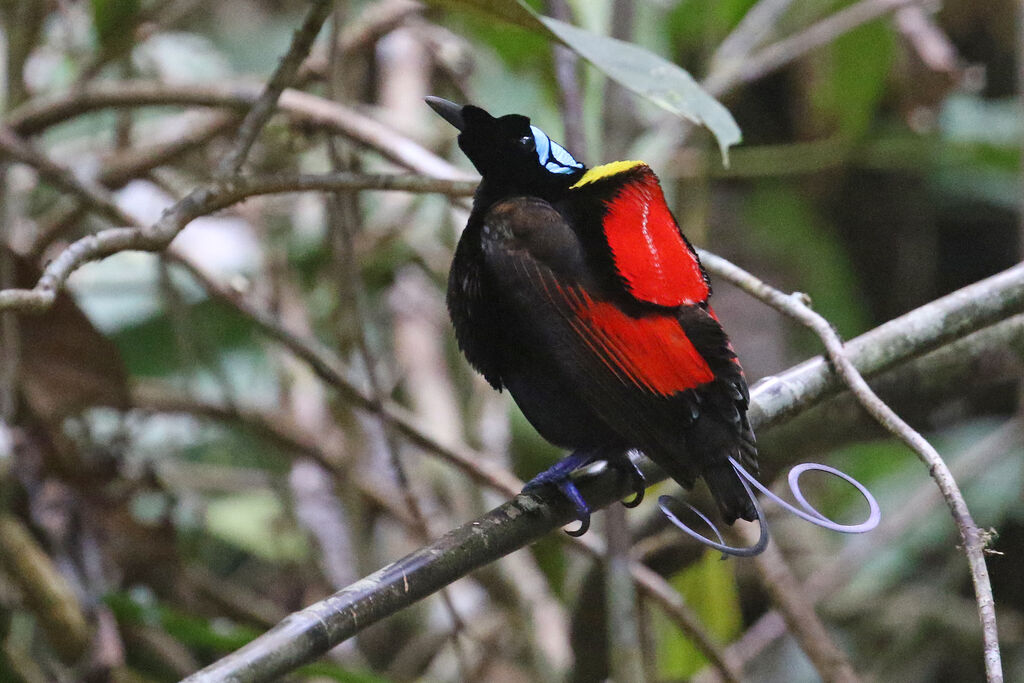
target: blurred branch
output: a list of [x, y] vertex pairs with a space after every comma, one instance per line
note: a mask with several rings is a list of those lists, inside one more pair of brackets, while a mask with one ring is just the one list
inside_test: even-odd
[[136, 220], [118, 207], [106, 189], [92, 182], [80, 180], [69, 170], [59, 165], [35, 149], [12, 129], [6, 126], [0, 125], [0, 158], [7, 158], [29, 166], [35, 169], [43, 179], [50, 183], [57, 189], [75, 196], [89, 207], [117, 225], [133, 225]]
[[164, 165], [188, 152], [201, 147], [217, 136], [222, 134], [239, 120], [235, 112], [216, 112], [209, 117], [195, 123], [186, 131], [175, 134], [173, 138], [166, 141], [120, 151], [102, 160], [102, 166], [96, 176], [98, 182], [111, 189], [117, 188], [157, 167]]
[[[555, 43], [551, 46], [554, 62], [554, 74], [558, 87], [563, 117], [565, 147], [574, 151], [578, 158], [584, 159], [588, 156], [585, 142], [583, 110], [583, 93], [578, 75], [579, 55], [562, 44]], [[573, 23], [570, 9], [566, 0], [547, 0], [548, 12], [552, 17], [569, 24]]]
[[741, 67], [741, 62], [757, 47], [761, 45], [775, 30], [778, 19], [786, 12], [794, 0], [760, 0], [747, 11], [733, 30], [717, 47], [710, 61], [709, 71], [713, 73], [718, 72], [729, 73]]
[[958, 57], [956, 47], [923, 7], [917, 6], [908, 6], [898, 11], [895, 16], [895, 22], [898, 29], [913, 47], [923, 63], [933, 71], [955, 74], [958, 68]]
[[608, 657], [610, 679], [614, 681], [634, 681], [638, 683], [645, 681], [640, 634], [640, 624], [635, 584], [631, 573], [630, 551], [632, 540], [625, 507], [612, 505], [604, 516], [604, 528], [607, 546], [604, 562], [604, 596], [607, 614], [607, 635], [609, 646]]
[[[661, 576], [648, 567], [634, 560], [630, 567], [633, 578], [642, 594], [663, 609], [665, 613], [711, 664], [726, 683], [739, 683], [742, 679], [741, 666], [737, 659], [718, 645], [704, 629], [700, 619], [686, 603], [682, 596]], [[581, 537], [581, 541], [590, 541], [585, 537]]]
[[312, 0], [312, 5], [302, 25], [295, 33], [288, 51], [283, 58], [261, 94], [253, 104], [240, 126], [234, 146], [221, 160], [215, 176], [222, 178], [236, 174], [241, 168], [258, 134], [274, 112], [277, 102], [285, 88], [294, 81], [300, 66], [309, 53], [315, 40], [332, 9], [334, 3], [329, 0]]
[[[806, 594], [806, 590], [790, 569], [777, 545], [770, 543], [763, 553], [754, 558], [754, 563], [763, 584], [782, 616], [788, 629], [810, 660], [823, 681], [842, 683], [853, 683], [859, 680], [852, 665], [841, 648], [836, 643], [816, 613], [813, 600]], [[756, 542], [756, 534], [745, 528], [740, 532], [750, 544]]]
[[134, 384], [132, 391], [132, 403], [137, 409], [147, 412], [191, 415], [220, 422], [237, 424], [288, 452], [304, 455], [313, 460], [337, 477], [344, 477], [355, 484], [358, 489], [372, 504], [385, 510], [403, 524], [411, 525], [412, 521], [407, 510], [396, 503], [393, 493], [363, 480], [347, 468], [339, 455], [325, 450], [323, 444], [330, 440], [314, 439], [282, 414], [262, 412], [237, 406], [228, 406], [207, 402], [160, 383], [146, 382]]
[[[0, 291], [0, 310], [17, 310], [29, 312], [40, 312], [49, 308], [70, 274], [83, 264], [126, 250], [158, 251], [166, 247], [177, 234], [196, 218], [216, 212], [248, 197], [265, 194], [310, 191], [364, 190], [368, 189], [419, 192], [440, 192], [456, 196], [471, 193], [474, 188], [472, 183], [399, 175], [367, 175], [340, 173], [318, 176], [307, 175], [236, 178], [201, 186], [166, 210], [163, 216], [151, 226], [127, 228], [110, 228], [74, 241], [49, 263], [34, 289], [9, 289]], [[81, 187], [73, 179], [66, 189], [94, 204], [106, 214], [122, 211], [110, 201]], [[128, 225], [138, 225], [134, 219], [124, 214]]]
[[[192, 681], [245, 680], [269, 680], [316, 656], [379, 619], [397, 611], [483, 565], [529, 543], [573, 518], [573, 508], [565, 498], [554, 492], [545, 496], [520, 495], [485, 515], [323, 601], [294, 614], [251, 643], [192, 677]], [[964, 334], [984, 323], [995, 301], [1014, 302], [999, 317], [1004, 317], [1024, 306], [1024, 264], [952, 294], [894, 320], [848, 344], [846, 350], [852, 363], [875, 372], [903, 363], [952, 338], [940, 332], [945, 324]], [[815, 401], [842, 386], [842, 381], [820, 357], [804, 363], [787, 372], [785, 382], [762, 382], [751, 391], [751, 421], [756, 429], [791, 417], [812, 402], [803, 399], [804, 392], [813, 396]], [[585, 497], [596, 510], [628, 494], [628, 483], [611, 470], [597, 475], [580, 477], [578, 482]], [[660, 476], [646, 462], [648, 482], [654, 483]], [[582, 539], [595, 552], [601, 544], [587, 536]], [[650, 569], [634, 566], [634, 576]], [[669, 600], [681, 600], [673, 590]], [[363, 407], [373, 408], [363, 396]], [[981, 316], [963, 324], [977, 313]]]
[[235, 309], [248, 318], [264, 333], [287, 348], [300, 359], [307, 363], [320, 378], [337, 390], [346, 401], [361, 409], [380, 414], [387, 422], [412, 443], [444, 459], [478, 483], [500, 491], [507, 495], [516, 495], [523, 483], [502, 468], [494, 464], [492, 459], [483, 457], [462, 445], [445, 445], [426, 432], [413, 415], [404, 408], [389, 400], [377, 401], [356, 382], [350, 378], [338, 359], [325, 347], [315, 340], [301, 338], [283, 327], [277, 318], [248, 300], [242, 293], [219, 284], [192, 263], [172, 253], [169, 257], [186, 269], [211, 296]]
[[[233, 113], [218, 113], [189, 130], [166, 142], [124, 150], [103, 161], [103, 166], [96, 175], [96, 181], [110, 190], [122, 187], [132, 180], [146, 174], [153, 169], [166, 164], [180, 156], [205, 144], [234, 124], [238, 117]], [[89, 205], [84, 202], [72, 200], [61, 204], [40, 218], [36, 234], [26, 253], [37, 256], [59, 235], [72, 224], [83, 216]]]
[[712, 256], [708, 261], [713, 262], [715, 272], [750, 294], [813, 330], [825, 345], [830, 363], [862, 405], [879, 423], [913, 450], [926, 465], [945, 499], [960, 533], [974, 585], [983, 635], [986, 672], [989, 681], [1002, 681], [1002, 673], [994, 601], [984, 554], [988, 540], [974, 522], [959, 487], [945, 462], [935, 448], [876, 395], [848, 357], [842, 341], [829, 322], [810, 308], [802, 294], [787, 295], [721, 258]]
[[[192, 106], [219, 107], [242, 110], [252, 107], [262, 92], [257, 86], [240, 84], [176, 86], [147, 81], [119, 81], [115, 83], [98, 82], [68, 94], [30, 101], [11, 113], [5, 122], [22, 136], [33, 136], [54, 125], [98, 109], [149, 106]], [[347, 137], [358, 144], [373, 149], [396, 164], [425, 175], [454, 180], [468, 180], [476, 177], [459, 169], [427, 149], [384, 124], [330, 100], [293, 89], [285, 89], [277, 106], [296, 123], [308, 127], [321, 128]]]
[[923, 0], [861, 0], [810, 26], [796, 34], [772, 44], [741, 60], [734, 57], [732, 60], [719, 62], [720, 70], [712, 71], [703, 82], [704, 88], [714, 95], [720, 95], [738, 85], [756, 80], [818, 48], [830, 43], [842, 35], [862, 25], [903, 7], [923, 2]]
[[338, 33], [336, 46], [327, 50], [315, 49], [302, 65], [296, 78], [297, 83], [304, 83], [310, 80], [327, 78], [328, 56], [331, 49], [336, 49], [339, 56], [348, 57], [370, 47], [378, 39], [402, 24], [410, 15], [422, 12], [424, 6], [411, 0], [388, 0], [365, 5], [358, 16], [341, 27]]
[[2, 514], [0, 518], [0, 561], [10, 577], [22, 591], [26, 602], [31, 607], [47, 637], [49, 643], [65, 662], [75, 662], [87, 649], [91, 636], [89, 626], [78, 600], [67, 580], [57, 569], [50, 558], [20, 520], [8, 514]]

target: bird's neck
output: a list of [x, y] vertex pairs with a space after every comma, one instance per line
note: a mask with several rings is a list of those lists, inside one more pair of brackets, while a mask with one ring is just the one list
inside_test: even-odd
[[576, 173], [557, 176], [553, 174], [546, 182], [521, 182], [514, 179], [505, 179], [483, 178], [474, 196], [473, 211], [482, 215], [497, 202], [511, 197], [524, 196], [538, 197], [551, 203], [555, 203], [564, 198], [569, 191], [571, 186], [583, 175], [585, 169]]

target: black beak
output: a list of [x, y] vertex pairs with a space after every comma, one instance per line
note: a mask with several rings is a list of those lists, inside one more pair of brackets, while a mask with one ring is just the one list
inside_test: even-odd
[[441, 98], [428, 95], [425, 99], [426, 103], [439, 115], [461, 132], [465, 130], [465, 122], [462, 115], [462, 106]]

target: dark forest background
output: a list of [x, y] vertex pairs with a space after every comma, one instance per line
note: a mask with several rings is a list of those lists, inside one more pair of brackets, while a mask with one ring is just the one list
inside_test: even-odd
[[[449, 127], [422, 104], [425, 94], [479, 104], [495, 114], [522, 113], [589, 164], [641, 157], [657, 171], [689, 239], [786, 291], [802, 291], [846, 340], [1022, 260], [1022, 7], [1010, 0], [925, 2], [801, 0], [552, 0], [532, 7], [590, 31], [632, 42], [687, 69], [729, 109], [744, 135], [724, 166], [713, 136], [622, 87], [541, 32], [503, 22], [469, 2], [337, 1], [315, 45], [246, 159], [243, 174], [291, 179], [301, 174], [414, 172], [452, 182], [419, 192], [355, 191], [274, 193], [200, 211], [167, 249], [119, 252], [75, 271], [45, 314], [0, 315], [0, 680], [176, 681], [237, 648], [293, 611], [327, 596], [506, 499], [392, 430], [342, 388], [324, 381], [288, 340], [267, 333], [264, 317], [338, 361], [354, 387], [404, 407], [424, 432], [441, 443], [468, 444], [491, 465], [528, 479], [560, 454], [534, 434], [507, 396], [493, 393], [458, 354], [444, 307], [443, 286], [474, 176]], [[154, 224], [166, 208], [215, 177], [243, 116], [284, 55], [310, 4], [296, 1], [0, 1], [5, 76], [0, 94], [0, 289], [29, 286], [74, 240], [112, 226]], [[887, 436], [848, 396], [838, 396], [759, 436], [766, 482], [802, 460], [829, 463], [858, 477], [877, 495], [889, 527], [861, 537], [842, 537], [778, 515], [773, 539], [852, 667], [867, 680], [980, 681], [984, 675], [977, 607], [957, 531], [925, 468], [906, 446]], [[380, 623], [294, 674], [295, 680], [384, 681], [433, 680], [602, 680], [621, 658], [636, 661], [647, 680], [715, 679], [707, 661], [660, 609], [642, 600], [632, 611], [640, 641], [622, 644], [607, 625], [605, 563], [577, 553], [558, 532]], [[989, 558], [1007, 680], [1024, 680], [1024, 446], [1019, 418], [1024, 320], [1018, 310], [977, 346], [886, 375], [874, 386], [950, 463], [979, 527], [995, 530]], [[813, 681], [819, 676], [799, 642], [763, 620], [774, 601], [750, 561], [727, 560], [664, 528], [654, 496], [628, 514], [633, 555], [666, 577], [719, 645], [749, 644], [732, 650], [750, 681]], [[713, 300], [753, 384], [821, 352], [817, 337], [718, 278]], [[857, 499], [840, 485], [814, 480], [810, 493], [833, 517], [857, 517]], [[754, 29], [741, 22], [757, 8], [771, 11]]]

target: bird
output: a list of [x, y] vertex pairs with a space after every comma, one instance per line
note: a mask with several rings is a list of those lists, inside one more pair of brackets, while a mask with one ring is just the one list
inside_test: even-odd
[[526, 484], [524, 492], [554, 485], [573, 502], [581, 526], [572, 535], [584, 534], [590, 523], [590, 509], [572, 481], [572, 472], [602, 460], [632, 476], [636, 494], [630, 504], [640, 503], [646, 483], [628, 453], [638, 449], [687, 489], [703, 478], [725, 523], [759, 519], [755, 503], [730, 460], [757, 474], [757, 448], [747, 414], [750, 399], [746, 379], [733, 347], [709, 302], [711, 283], [698, 255], [672, 215], [655, 172], [642, 161], [617, 161], [589, 168], [521, 114], [495, 116], [479, 107], [427, 96], [427, 105], [458, 130], [457, 144], [481, 175], [468, 220], [456, 247], [448, 279], [447, 304], [459, 348], [469, 362], [495, 390], [507, 390], [531, 425], [546, 440], [570, 454]]

